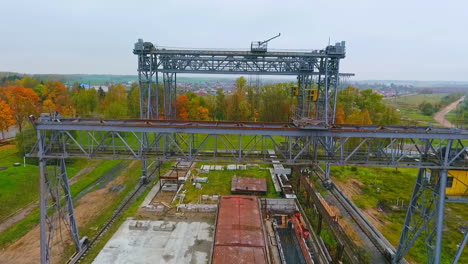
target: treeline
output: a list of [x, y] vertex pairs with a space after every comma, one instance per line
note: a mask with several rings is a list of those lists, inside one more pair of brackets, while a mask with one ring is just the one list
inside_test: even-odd
[[[217, 95], [210, 95], [201, 97], [190, 92], [177, 97], [177, 118], [184, 120], [212, 120], [245, 121], [286, 122], [290, 121], [292, 110], [297, 103], [296, 99], [291, 96], [291, 89], [295, 83], [278, 83], [265, 85], [259, 88], [252, 86], [247, 86], [245, 78], [241, 77], [236, 80], [236, 85], [234, 93], [229, 95], [225, 95], [222, 90], [218, 90]], [[381, 124], [385, 125], [398, 123], [401, 118], [394, 108], [387, 106], [382, 102], [383, 96], [372, 91], [371, 89], [361, 90], [352, 86], [350, 86], [338, 92], [335, 122], [340, 123], [363, 124]], [[314, 114], [312, 108], [312, 117]]]
[[232, 94], [226, 95], [222, 89], [219, 89], [215, 95], [199, 96], [191, 92], [177, 96], [176, 108], [177, 118], [183, 120], [187, 120], [248, 121], [286, 122], [290, 120], [291, 107], [295, 104], [290, 95], [290, 88], [292, 84], [285, 83], [269, 84], [263, 86], [259, 88], [254, 86], [248, 86], [245, 78], [241, 77], [236, 80], [235, 90]]
[[453, 93], [445, 96], [440, 99], [440, 101], [436, 103], [432, 103], [425, 101], [418, 105], [418, 108], [422, 114], [427, 116], [431, 116], [437, 112], [442, 108], [457, 100], [462, 97], [465, 93], [458, 92], [457, 93]]
[[2, 133], [10, 127], [16, 125], [21, 132], [26, 120], [29, 115], [37, 115], [41, 113], [52, 113], [56, 111], [63, 116], [71, 117], [122, 118], [126, 118], [130, 117], [135, 118], [139, 118], [139, 90], [136, 84], [132, 85], [128, 92], [126, 87], [120, 84], [109, 86], [107, 93], [101, 88], [97, 89], [93, 88], [86, 89], [77, 83], [68, 90], [63, 83], [56, 81], [42, 81], [36, 78], [29, 77], [25, 77], [21, 79], [5, 80], [0, 84], [0, 128]]
[[385, 125], [398, 124], [400, 117], [397, 111], [393, 108], [384, 104], [382, 100], [384, 95], [374, 93], [371, 89], [361, 90], [353, 86], [349, 86], [338, 93], [335, 123], [344, 124], [342, 123], [355, 124], [378, 124]]
[[[110, 86], [107, 90], [81, 87], [78, 83], [67, 89], [63, 83], [56, 81], [43, 81], [39, 79], [30, 77], [25, 77], [21, 79], [4, 80], [0, 85], [0, 129], [3, 131], [16, 124], [21, 132], [28, 115], [37, 115], [42, 112], [51, 113], [58, 111], [62, 116], [75, 117], [114, 118], [139, 118], [139, 86], [135, 83], [128, 88], [120, 84]], [[225, 94], [221, 88], [215, 95], [209, 95], [201, 96], [189, 91], [176, 97], [176, 119], [185, 120], [252, 121], [277, 122], [287, 122], [291, 120], [291, 113], [297, 103], [296, 98], [291, 95], [291, 89], [295, 83], [284, 83], [268, 84], [261, 87], [249, 86], [245, 78], [241, 77], [236, 80], [235, 88], [232, 94]], [[370, 124], [396, 124], [399, 119], [397, 112], [382, 102], [383, 95], [373, 93], [370, 89], [362, 90], [349, 86], [338, 93], [335, 123]], [[162, 114], [162, 96], [160, 97], [159, 107]], [[160, 95], [163, 95], [163, 87], [158, 87]]]

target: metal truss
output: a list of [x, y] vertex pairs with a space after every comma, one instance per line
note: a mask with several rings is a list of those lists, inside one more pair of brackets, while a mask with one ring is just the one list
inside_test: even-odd
[[[427, 263], [440, 263], [441, 259], [443, 229], [444, 225], [444, 215], [445, 203], [450, 200], [446, 198], [447, 177], [450, 164], [453, 160], [459, 158], [460, 154], [458, 150], [466, 151], [466, 149], [460, 141], [454, 144], [453, 140], [448, 140], [441, 152], [440, 158], [441, 168], [431, 170], [420, 168], [417, 179], [410, 202], [397, 251], [394, 257], [394, 263], [399, 263], [418, 238], [423, 236], [425, 240]], [[466, 233], [462, 243], [456, 254], [453, 263], [457, 263], [466, 242]], [[455, 148], [454, 152], [448, 151]]]
[[[173, 160], [232, 162], [267, 162], [268, 149], [274, 149], [278, 154], [278, 160], [289, 165], [310, 164], [318, 162], [332, 166], [362, 166], [431, 168], [464, 169], [468, 166], [467, 151], [464, 141], [468, 136], [463, 130], [458, 133], [449, 129], [410, 128], [394, 126], [383, 127], [371, 126], [346, 126], [330, 128], [320, 127], [306, 129], [293, 127], [284, 123], [181, 122], [176, 121], [136, 120], [111, 120], [105, 121], [69, 119], [63, 119], [59, 122], [47, 121], [36, 122], [36, 128], [47, 134], [43, 155], [47, 158], [88, 158], [111, 159], [148, 159]], [[454, 144], [450, 150], [446, 152], [449, 139]], [[448, 160], [443, 159], [447, 152]], [[60, 142], [55, 138], [62, 138]]]
[[452, 149], [452, 140], [448, 140], [445, 151], [442, 151], [441, 169], [437, 170], [428, 171], [424, 169], [420, 169], [413, 193], [408, 209], [399, 245], [394, 261], [398, 263], [411, 247], [419, 236], [424, 232], [428, 263], [440, 263], [441, 258], [442, 240], [443, 225], [445, 204], [445, 193], [447, 182], [447, 168], [451, 159], [456, 158], [456, 153], [453, 157], [448, 149]]
[[[175, 109], [169, 106], [175, 106], [176, 90], [176, 73], [203, 74], [224, 74], [293, 75], [297, 76], [300, 90], [299, 105], [297, 113], [300, 117], [314, 117], [327, 123], [335, 109], [334, 104], [337, 100], [328, 100], [331, 96], [335, 97], [337, 87], [339, 80], [339, 60], [345, 58], [345, 42], [327, 46], [324, 50], [296, 51], [278, 51], [259, 53], [247, 51], [199, 50], [182, 50], [158, 48], [151, 43], [139, 39], [135, 46], [133, 53], [138, 56], [138, 71], [140, 87], [141, 111], [146, 119], [159, 119], [159, 105], [160, 101], [159, 94], [159, 80], [158, 73], [163, 73], [164, 93], [164, 119], [175, 119]], [[311, 103], [306, 100], [306, 89], [310, 89], [312, 83], [317, 84], [319, 91], [319, 98], [316, 104], [316, 109], [311, 110]], [[346, 77], [352, 76], [354, 74], [342, 74]]]
[[[75, 245], [77, 251], [80, 251], [84, 240], [80, 240], [78, 229], [74, 212], [73, 201], [71, 194], [66, 168], [66, 164], [63, 158], [56, 159], [58, 164], [51, 164], [52, 160], [48, 160], [44, 157], [46, 140], [42, 133], [38, 129], [37, 133], [38, 141], [38, 153], [40, 173], [40, 219], [41, 263], [49, 263], [53, 258], [52, 246], [57, 243], [64, 243], [64, 239], [71, 235], [71, 238]], [[53, 139], [58, 142], [63, 142], [64, 138], [60, 134], [56, 134]], [[47, 168], [48, 162], [51, 166]]]

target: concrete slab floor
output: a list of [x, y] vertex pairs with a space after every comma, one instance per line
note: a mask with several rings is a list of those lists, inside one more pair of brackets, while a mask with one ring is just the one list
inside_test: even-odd
[[[186, 221], [159, 221], [137, 220], [126, 220], [120, 227], [98, 255], [92, 263], [97, 264], [132, 263], [181, 263], [194, 264], [209, 263], [212, 248], [214, 233], [214, 226], [207, 222], [198, 221], [194, 222]], [[145, 226], [150, 225], [150, 229], [141, 228], [136, 230], [132, 230], [128, 227], [135, 227], [136, 222], [141, 222], [138, 226]], [[174, 229], [166, 227], [174, 224]]]

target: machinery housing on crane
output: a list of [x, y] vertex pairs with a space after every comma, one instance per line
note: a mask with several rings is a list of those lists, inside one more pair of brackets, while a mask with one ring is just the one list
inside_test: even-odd
[[251, 52], [260, 53], [262, 53], [267, 52], [267, 48], [268, 42], [280, 36], [281, 34], [280, 32], [279, 34], [271, 38], [264, 41], [253, 41], [251, 44]]

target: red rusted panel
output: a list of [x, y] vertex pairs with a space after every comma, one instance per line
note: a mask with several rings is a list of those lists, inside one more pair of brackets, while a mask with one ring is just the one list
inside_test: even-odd
[[260, 178], [238, 177], [233, 177], [231, 184], [231, 192], [234, 193], [266, 193], [267, 191], [267, 184], [266, 179]]
[[266, 264], [267, 262], [265, 256], [264, 248], [258, 247], [233, 246], [232, 246], [215, 246], [213, 254], [213, 264]]
[[253, 196], [223, 196], [220, 201], [215, 239], [215, 243], [213, 255], [213, 263], [225, 264], [228, 263], [267, 263], [266, 251], [261, 216], [257, 197]]

